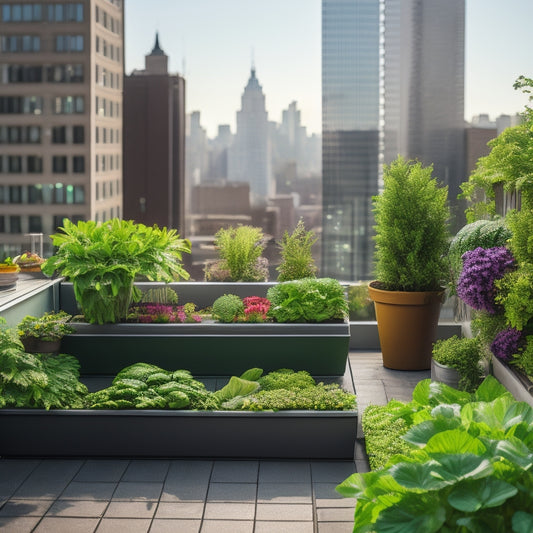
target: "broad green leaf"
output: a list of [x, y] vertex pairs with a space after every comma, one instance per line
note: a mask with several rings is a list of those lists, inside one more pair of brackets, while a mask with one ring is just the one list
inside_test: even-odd
[[528, 447], [516, 437], [510, 437], [504, 440], [494, 440], [481, 437], [482, 442], [486, 446], [488, 454], [489, 454], [493, 457], [502, 457], [523, 469], [530, 469], [533, 465], [533, 453], [530, 452]]
[[513, 402], [508, 408], [504, 416], [503, 421], [504, 429], [508, 429], [514, 426], [524, 422], [530, 425], [533, 424], [533, 409], [530, 405], [525, 402]]
[[501, 396], [509, 396], [510, 394], [504, 386], [492, 375], [488, 375], [481, 384], [473, 396], [474, 401], [483, 401], [488, 402], [492, 401]]
[[491, 475], [494, 470], [491, 463], [486, 459], [470, 453], [459, 453], [455, 454], [450, 454], [442, 455], [438, 460], [438, 464], [432, 470], [431, 475], [450, 484], [469, 478], [475, 479], [484, 478]]
[[414, 401], [421, 405], [425, 406], [429, 405], [430, 387], [431, 379], [427, 379], [419, 382], [415, 387], [413, 391], [413, 395], [412, 396]]
[[245, 380], [235, 376], [232, 376], [228, 384], [214, 393], [219, 401], [223, 402], [238, 396], [246, 396], [258, 390], [260, 386], [257, 382]]
[[251, 368], [243, 373], [240, 377], [242, 379], [250, 381], [255, 381], [261, 377], [263, 373], [263, 369], [255, 368]]
[[448, 480], [439, 479], [433, 476], [433, 472], [441, 465], [435, 461], [430, 461], [425, 463], [398, 463], [390, 468], [390, 472], [396, 482], [408, 489], [424, 491], [436, 490], [448, 485]]
[[496, 507], [501, 505], [510, 498], [516, 495], [518, 491], [514, 486], [502, 480], [492, 477], [485, 479], [479, 479], [465, 482], [454, 488], [448, 496], [448, 502], [454, 508], [460, 511], [468, 513], [473, 513], [481, 509]]
[[431, 415], [436, 418], [438, 417], [451, 418], [460, 417], [461, 407], [459, 404], [441, 404], [436, 407], [431, 411]]
[[478, 455], [482, 454], [486, 450], [481, 442], [461, 429], [453, 429], [441, 432], [430, 438], [424, 450], [429, 454], [441, 454], [470, 453]]
[[438, 419], [425, 421], [410, 428], [403, 437], [403, 439], [412, 444], [419, 446], [425, 446], [431, 437], [443, 431], [454, 429], [461, 425], [460, 419], [456, 418], [447, 418], [439, 417]]
[[[504, 520], [502, 516], [498, 514], [484, 512], [482, 515], [478, 515], [460, 518], [456, 520], [457, 525], [465, 528], [470, 533], [481, 533], [504, 532]], [[454, 533], [457, 531], [464, 531], [462, 530], [453, 529]]]
[[427, 495], [420, 495], [410, 494], [395, 506], [384, 509], [380, 514], [376, 522], [376, 526], [375, 530], [381, 533], [434, 533], [440, 531], [446, 519], [446, 512], [444, 507], [440, 503], [436, 497], [430, 497]]
[[352, 498], [372, 500], [377, 497], [384, 494], [389, 494], [397, 492], [402, 493], [407, 492], [404, 488], [396, 482], [387, 470], [378, 470], [362, 474], [357, 473], [350, 476], [336, 487], [336, 491], [343, 496]]
[[522, 511], [518, 511], [513, 514], [512, 520], [512, 529], [513, 533], [531, 533], [533, 530], [533, 514]]

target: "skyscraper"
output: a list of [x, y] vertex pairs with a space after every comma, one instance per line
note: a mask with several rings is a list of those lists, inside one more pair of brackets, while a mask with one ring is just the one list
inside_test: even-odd
[[230, 148], [228, 166], [228, 176], [231, 181], [238, 181], [250, 183], [250, 187], [252, 204], [258, 206], [265, 205], [268, 198], [272, 193], [273, 181], [271, 167], [271, 149], [269, 135], [268, 115], [265, 105], [265, 97], [256, 75], [256, 69], [252, 67], [251, 74], [241, 99], [241, 109], [237, 113], [237, 128], [232, 147]]
[[74, 221], [82, 219], [102, 220], [122, 215], [122, 85], [124, 58], [123, 0], [89, 0], [82, 2], [16, 2], [0, 0], [2, 25], [0, 41], [0, 205], [0, 255], [16, 254], [29, 243], [24, 232], [52, 234], [66, 216]]
[[[411, 159], [419, 159], [425, 165], [434, 164], [434, 175], [449, 186], [449, 199], [453, 208], [458, 205], [456, 200], [460, 185], [466, 178], [464, 167], [464, 51], [465, 0], [384, 0], [384, 132], [385, 162], [389, 163], [400, 154]], [[460, 227], [462, 210], [456, 210]]]
[[344, 280], [366, 279], [371, 276], [373, 251], [371, 236], [373, 223], [371, 198], [378, 192], [380, 95], [380, 0], [322, 0], [322, 81], [323, 103], [323, 222], [322, 245], [322, 274]]
[[182, 234], [185, 230], [184, 206], [185, 202], [185, 81], [182, 76], [168, 74], [168, 57], [160, 46], [157, 33], [153, 50], [145, 58], [145, 71], [136, 71], [124, 78], [124, 217], [149, 225], [156, 224], [178, 229]]

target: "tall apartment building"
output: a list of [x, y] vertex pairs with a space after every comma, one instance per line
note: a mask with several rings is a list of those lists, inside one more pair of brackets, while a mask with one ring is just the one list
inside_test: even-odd
[[322, 0], [322, 89], [323, 99], [322, 176], [323, 190], [322, 274], [344, 280], [366, 279], [371, 276], [373, 256], [372, 231], [373, 222], [372, 209], [372, 196], [378, 193], [378, 182], [380, 141], [379, 130], [380, 106], [380, 0]]
[[123, 0], [86, 0], [82, 2], [32, 1], [17, 2], [0, 0], [1, 15], [0, 62], [0, 254], [15, 254], [27, 247], [26, 233], [54, 233], [65, 217], [74, 221], [92, 219], [100, 221], [122, 215], [122, 94], [124, 58]]
[[433, 164], [435, 176], [449, 187], [449, 200], [457, 218], [456, 225], [462, 226], [462, 210], [456, 200], [460, 184], [467, 178], [464, 167], [464, 61], [465, 39], [465, 0], [384, 0], [384, 159], [388, 164], [400, 154], [409, 159], [419, 159], [425, 165]]
[[160, 46], [157, 34], [154, 48], [145, 58], [145, 70], [135, 71], [124, 79], [124, 217], [149, 225], [155, 224], [177, 229], [182, 235], [185, 231], [185, 118], [185, 81], [183, 77], [168, 72], [168, 57]]

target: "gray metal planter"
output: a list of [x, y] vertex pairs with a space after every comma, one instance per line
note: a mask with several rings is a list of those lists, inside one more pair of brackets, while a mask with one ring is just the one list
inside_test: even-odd
[[2, 433], [0, 456], [88, 456], [201, 457], [353, 459], [357, 424], [357, 411], [313, 411], [255, 412], [210, 412], [147, 410], [104, 411], [92, 410], [68, 410], [0, 409], [0, 426]]
[[461, 377], [459, 373], [456, 369], [443, 365], [432, 359], [431, 362], [431, 379], [445, 384], [451, 386], [449, 387], [458, 388]]
[[350, 339], [349, 323], [305, 324], [224, 324], [212, 323], [190, 324], [112, 324], [104, 325], [76, 324], [77, 333], [63, 337], [61, 352], [75, 355], [80, 362], [82, 374], [89, 375], [99, 374], [110, 375], [133, 363], [144, 362], [154, 364], [166, 369], [188, 368], [194, 375], [222, 376], [242, 374], [248, 368], [259, 367], [266, 372], [283, 368], [307, 371], [316, 376], [342, 376], [345, 371]]

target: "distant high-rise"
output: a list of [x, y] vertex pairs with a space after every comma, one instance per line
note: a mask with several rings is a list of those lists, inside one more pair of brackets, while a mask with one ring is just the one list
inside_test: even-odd
[[74, 220], [101, 220], [122, 216], [122, 92], [124, 56], [123, 0], [90, 0], [74, 2], [16, 2], [0, 0], [1, 13], [0, 62], [0, 251], [0, 256], [17, 254], [30, 243], [23, 233], [54, 233], [65, 217]]
[[135, 71], [124, 79], [124, 217], [149, 225], [156, 224], [178, 229], [181, 234], [185, 232], [185, 218], [184, 214], [185, 196], [185, 81], [182, 76], [168, 74], [168, 57], [160, 47], [158, 35], [156, 35], [155, 45], [151, 53], [145, 57], [145, 71]]
[[322, 82], [323, 104], [323, 199], [322, 274], [344, 280], [356, 280], [369, 278], [372, 270], [373, 248], [371, 237], [373, 223], [371, 198], [378, 192], [380, 95], [380, 0], [322, 0]]
[[[419, 159], [425, 165], [434, 164], [434, 175], [449, 186], [449, 199], [453, 207], [457, 206], [456, 197], [459, 192], [459, 186], [466, 178], [464, 166], [464, 52], [465, 0], [384, 0], [384, 159], [388, 164], [400, 154], [411, 159]], [[456, 209], [457, 223], [461, 226], [461, 211]]]
[[251, 74], [241, 99], [241, 109], [237, 113], [237, 128], [233, 144], [230, 148], [228, 166], [228, 176], [231, 181], [249, 182], [252, 204], [257, 206], [265, 205], [272, 192], [273, 181], [271, 167], [271, 148], [270, 144], [268, 116], [265, 105], [265, 97], [257, 78], [255, 68], [251, 68]]

